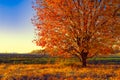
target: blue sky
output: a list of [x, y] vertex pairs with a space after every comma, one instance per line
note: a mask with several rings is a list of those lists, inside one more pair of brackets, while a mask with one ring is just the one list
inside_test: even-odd
[[35, 13], [34, 12], [32, 8], [32, 0], [0, 0], [0, 52], [17, 52], [21, 53], [28, 52], [35, 49], [39, 49], [39, 47], [38, 47], [33, 43], [32, 42], [32, 41], [34, 38], [35, 37], [34, 32], [34, 27], [31, 22], [31, 19]]

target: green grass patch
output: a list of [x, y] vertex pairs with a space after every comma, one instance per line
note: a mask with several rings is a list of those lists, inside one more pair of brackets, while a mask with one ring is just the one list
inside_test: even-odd
[[[50, 63], [48, 64], [60, 63], [66, 65], [68, 65], [80, 62], [80, 60], [79, 59], [74, 57], [70, 58], [66, 58], [52, 57], [19, 57], [21, 58], [15, 57], [0, 57], [0, 63], [16, 64], [45, 64]], [[116, 64], [120, 64], [120, 57], [98, 57], [94, 58], [91, 58], [87, 59], [88, 63], [96, 64], [97, 63], [102, 63], [100, 64], [104, 63], [103, 64], [109, 63], [114, 64], [118, 63]]]

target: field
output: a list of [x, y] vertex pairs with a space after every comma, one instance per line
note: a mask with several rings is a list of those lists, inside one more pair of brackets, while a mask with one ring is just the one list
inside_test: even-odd
[[81, 67], [81, 64], [78, 59], [74, 58], [63, 59], [61, 58], [56, 57], [40, 56], [20, 55], [15, 56], [17, 55], [12, 55], [6, 54], [8, 55], [1, 55], [0, 58], [0, 80], [120, 80], [120, 57], [116, 56], [104, 57], [91, 58], [87, 60], [88, 64], [86, 68]]
[[[75, 58], [74, 57], [65, 59], [66, 58], [53, 57], [47, 56], [49, 55], [45, 55], [31, 54], [0, 54], [0, 63], [3, 64], [1, 63], [5, 64], [3, 63], [7, 64], [5, 63], [10, 64], [47, 64], [48, 63], [53, 64], [57, 62], [63, 62], [72, 63], [79, 62], [79, 59]], [[105, 56], [89, 58], [87, 61], [88, 64], [111, 64], [109, 65], [113, 64], [111, 65], [116, 64], [120, 64], [120, 56], [119, 55], [115, 56], [117, 55], [113, 55], [111, 56]]]
[[26, 64], [28, 65], [22, 64], [17, 64], [13, 65], [9, 64], [1, 64], [0, 67], [0, 79], [3, 80], [119, 80], [120, 78], [120, 65], [87, 65], [89, 66], [85, 68], [73, 66], [65, 66], [58, 64], [50, 65], [52, 64], [47, 64], [43, 65], [39, 64]]

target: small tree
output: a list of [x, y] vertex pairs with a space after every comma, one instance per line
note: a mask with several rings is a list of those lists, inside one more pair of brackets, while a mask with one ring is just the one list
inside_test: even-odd
[[38, 37], [35, 41], [38, 46], [42, 46], [43, 47], [47, 50], [53, 55], [73, 55], [82, 60], [83, 66], [86, 66], [86, 59], [89, 57], [95, 56], [97, 54], [102, 54], [107, 55], [105, 54], [110, 54], [112, 50], [112, 45], [116, 43], [120, 38], [120, 16], [117, 15], [119, 10], [120, 10], [120, 0], [35, 0], [35, 5], [34, 3], [33, 7], [36, 12], [36, 15], [32, 21], [36, 28], [36, 32]]

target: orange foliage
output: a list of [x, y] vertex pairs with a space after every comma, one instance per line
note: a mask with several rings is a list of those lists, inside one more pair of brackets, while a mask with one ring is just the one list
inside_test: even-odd
[[[116, 41], [120, 39], [120, 16], [117, 16], [118, 11], [120, 11], [120, 0], [34, 0], [37, 2], [33, 6], [36, 12], [36, 16], [34, 16], [33, 22], [35, 25], [37, 33], [38, 38], [36, 40], [36, 44], [39, 46], [45, 47], [51, 54], [56, 54], [57, 52], [60, 54], [64, 54], [64, 52], [69, 55], [74, 55], [79, 57], [86, 57], [81, 55], [86, 53], [87, 57], [96, 55], [96, 53], [104, 54], [111, 53], [113, 44], [116, 44]], [[95, 50], [93, 52], [93, 54], [91, 50]]]

